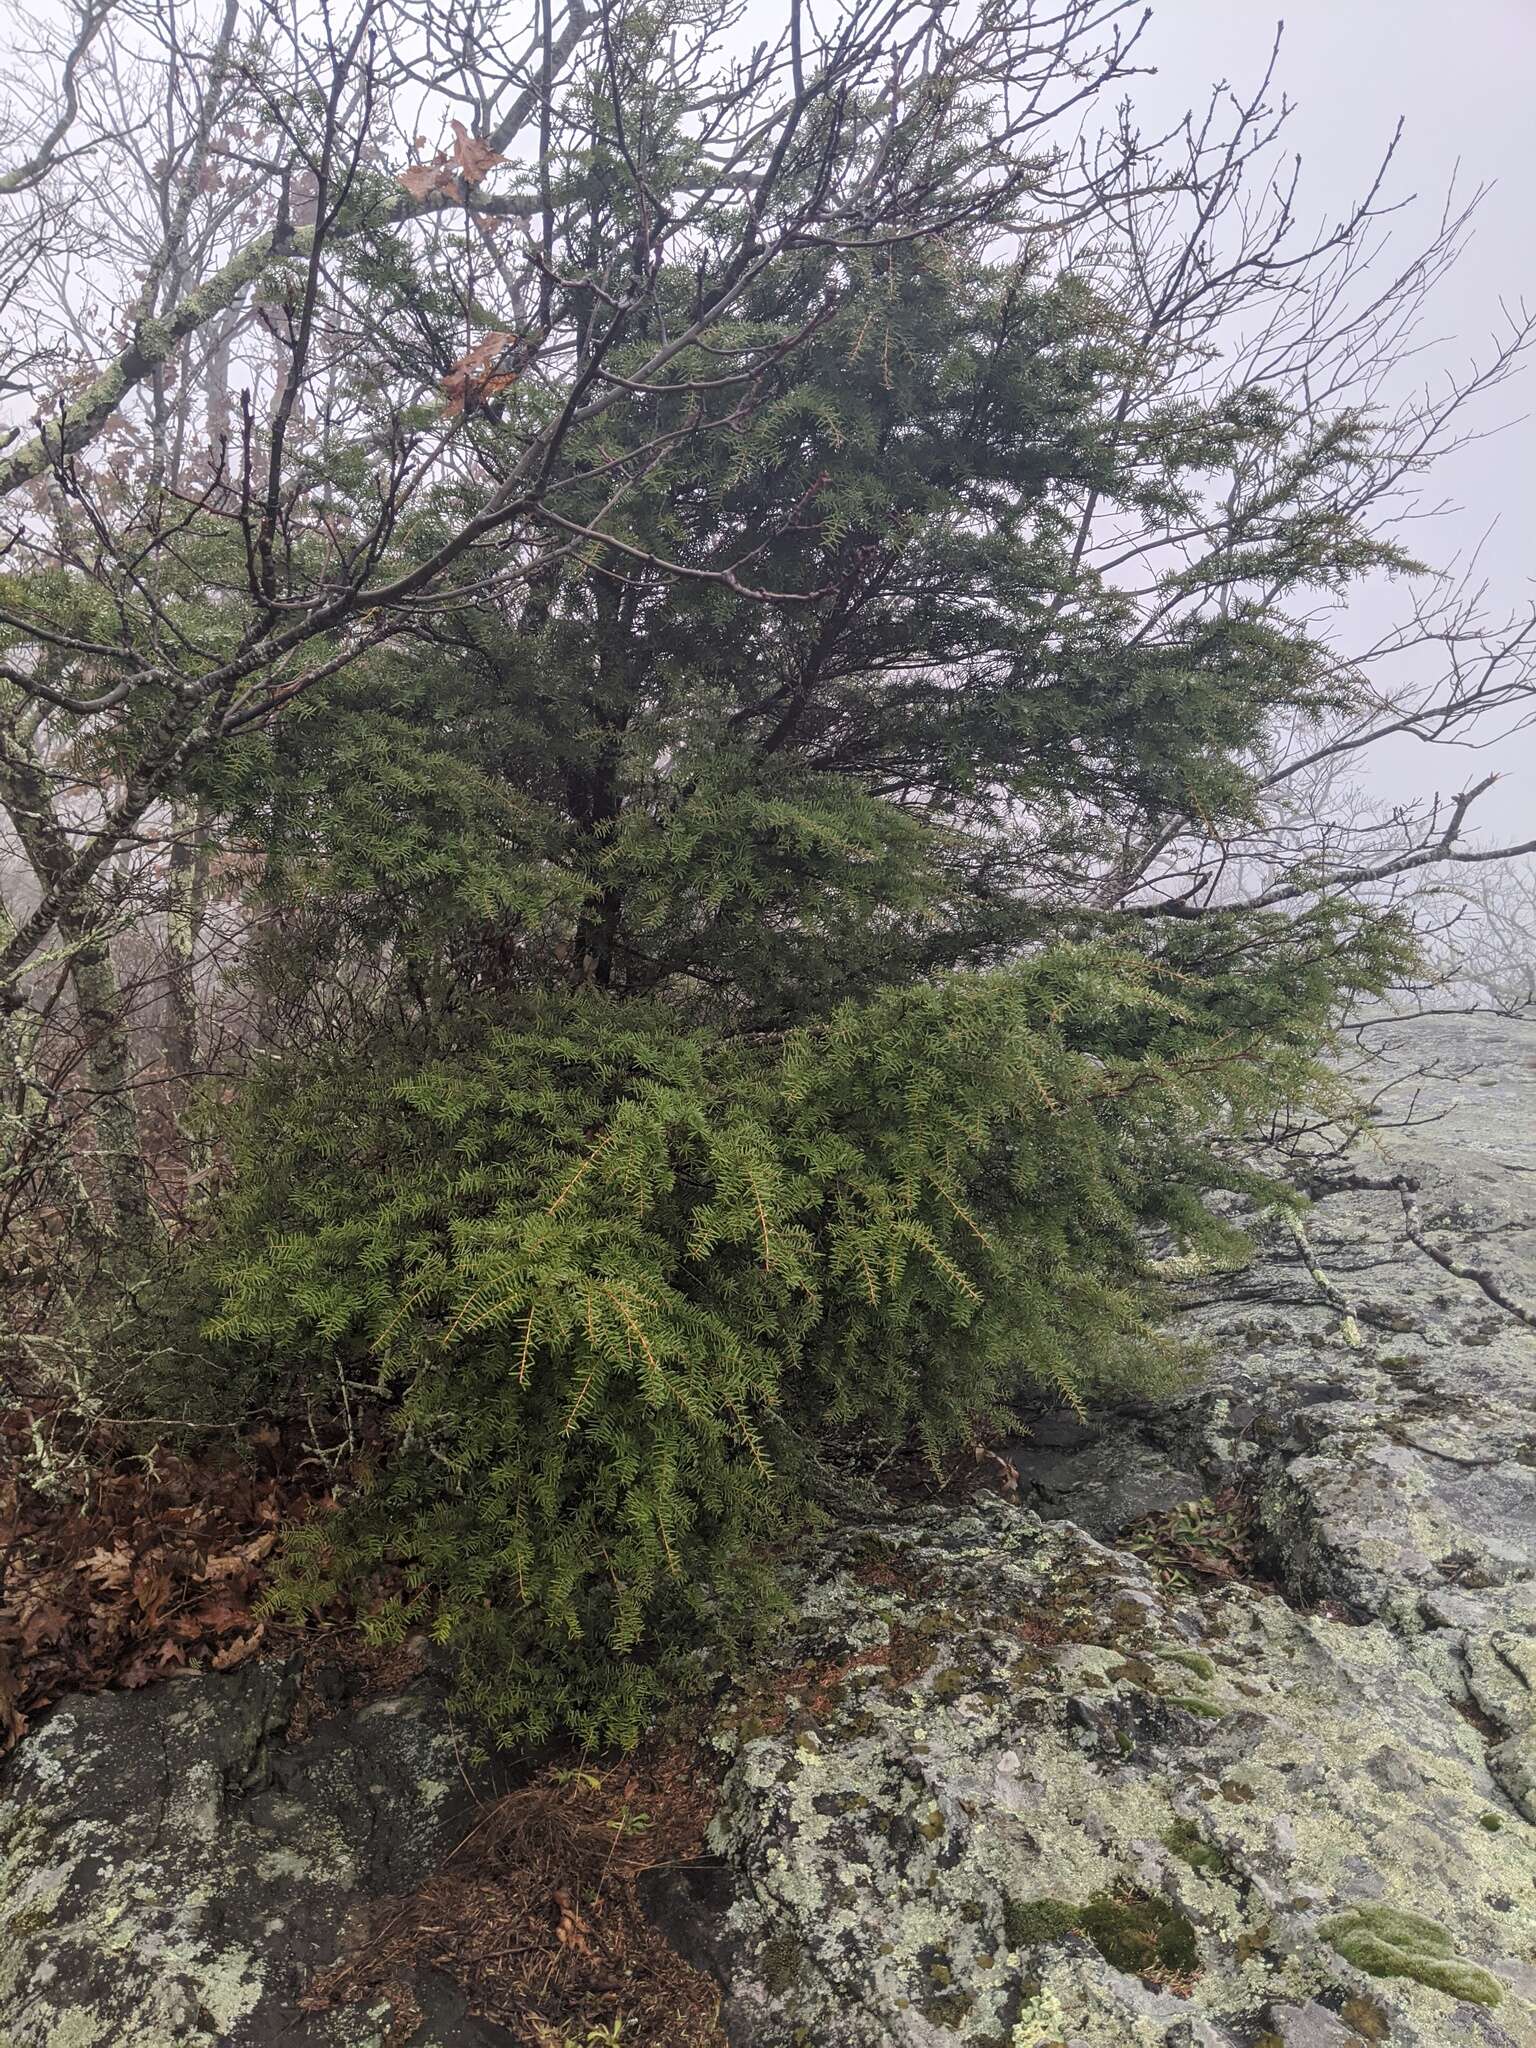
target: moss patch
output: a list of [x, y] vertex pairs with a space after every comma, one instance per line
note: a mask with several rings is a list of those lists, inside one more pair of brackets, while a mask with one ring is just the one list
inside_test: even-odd
[[1200, 1965], [1193, 1923], [1167, 1901], [1146, 1893], [1127, 1890], [1094, 1894], [1084, 1905], [1052, 1898], [1004, 1902], [1004, 1934], [1012, 1950], [1040, 1945], [1077, 1933], [1085, 1937], [1113, 1968], [1159, 1983], [1193, 1979]]
[[1225, 1874], [1230, 1868], [1228, 1858], [1221, 1849], [1205, 1841], [1193, 1821], [1180, 1820], [1175, 1822], [1162, 1836], [1163, 1844], [1170, 1852], [1195, 1869], [1212, 1874]]
[[1004, 1900], [1003, 1924], [1005, 1941], [1009, 1949], [1018, 1950], [1059, 1940], [1079, 1929], [1082, 1908], [1070, 1902], [1048, 1897], [1019, 1901], [1009, 1897]]
[[1206, 1682], [1214, 1682], [1216, 1675], [1215, 1666], [1211, 1659], [1202, 1653], [1183, 1649], [1170, 1649], [1159, 1652], [1164, 1661], [1178, 1664], [1189, 1670]]
[[1343, 1959], [1374, 1977], [1406, 1977], [1452, 1997], [1493, 2007], [1501, 2001], [1504, 1987], [1488, 1971], [1455, 1957], [1452, 1937], [1440, 1924], [1411, 1911], [1387, 1905], [1354, 1907], [1324, 1923], [1318, 1932]]
[[1202, 1718], [1211, 1719], [1223, 1718], [1224, 1711], [1222, 1707], [1211, 1701], [1192, 1695], [1169, 1695], [1169, 1704]]
[[793, 1988], [800, 1978], [804, 1959], [800, 1944], [791, 1936], [778, 1936], [764, 1945], [761, 1960], [761, 1974], [765, 1989], [774, 1997], [781, 1997]]
[[1191, 1978], [1198, 1972], [1199, 1962], [1194, 1926], [1167, 1901], [1146, 1893], [1128, 1892], [1096, 1894], [1083, 1910], [1079, 1928], [1112, 1967], [1159, 1982]]
[[924, 2002], [921, 2008], [923, 2016], [933, 2025], [948, 2031], [957, 2031], [969, 2016], [976, 2003], [972, 1995], [958, 1991], [947, 1991]]

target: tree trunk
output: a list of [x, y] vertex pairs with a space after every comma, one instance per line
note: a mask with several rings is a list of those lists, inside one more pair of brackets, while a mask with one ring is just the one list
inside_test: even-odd
[[[146, 1251], [158, 1230], [133, 1092], [135, 1074], [118, 977], [111, 957], [105, 908], [93, 894], [76, 900], [58, 922], [63, 967], [74, 998], [91, 1091], [89, 1109], [103, 1199], [111, 1235], [125, 1248]], [[71, 845], [30, 732], [18, 717], [14, 701], [0, 707], [11, 716], [0, 727], [0, 799], [40, 888], [68, 866]]]
[[196, 974], [206, 909], [208, 860], [202, 806], [194, 804], [175, 808], [166, 917], [167, 975], [167, 1012], [163, 1035], [163, 1050], [173, 1109], [191, 1167], [196, 1143], [186, 1132], [185, 1122], [195, 1079], [200, 1071], [199, 1026]]

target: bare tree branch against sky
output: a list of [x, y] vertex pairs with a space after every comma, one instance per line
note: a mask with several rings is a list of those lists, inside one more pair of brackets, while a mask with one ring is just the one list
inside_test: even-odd
[[[1409, 200], [1396, 221], [1406, 245], [1424, 239], [1451, 191], [1462, 202], [1486, 187], [1473, 231], [1420, 336], [1421, 353], [1403, 371], [1429, 382], [1486, 355], [1507, 310], [1536, 297], [1536, 242], [1530, 227], [1536, 180], [1530, 93], [1536, 76], [1536, 9], [1526, 0], [1490, 0], [1454, 13], [1435, 0], [1257, 0], [1157, 0], [1146, 51], [1158, 71], [1135, 82], [1135, 102], [1152, 126], [1178, 117], [1198, 79], [1227, 79], [1240, 90], [1262, 71], [1284, 13], [1278, 83], [1295, 102], [1289, 139], [1302, 158], [1303, 209], [1323, 214], [1368, 180], [1399, 119], [1404, 125], [1392, 196]], [[1439, 466], [1433, 496], [1450, 507], [1420, 544], [1438, 563], [1459, 555], [1508, 603], [1536, 594], [1536, 388], [1525, 378], [1496, 395], [1477, 424], [1494, 429]], [[1434, 761], [1412, 738], [1387, 744], [1374, 755], [1374, 783], [1393, 798], [1421, 794], [1428, 783], [1457, 788], [1494, 766], [1505, 778], [1479, 806], [1484, 833], [1512, 837], [1536, 812], [1536, 730], [1503, 742], [1485, 767], [1459, 753], [1448, 763]], [[1373, 628], [1393, 614], [1393, 592], [1354, 590], [1350, 608]]]

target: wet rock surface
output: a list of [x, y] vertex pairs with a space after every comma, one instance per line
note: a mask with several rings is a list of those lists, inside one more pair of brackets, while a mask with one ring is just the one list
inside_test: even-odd
[[[1388, 1071], [1439, 1067], [1413, 1087], [1419, 1124], [1394, 1128], [1392, 1105], [1364, 1144], [1308, 1167], [1315, 1204], [1299, 1228], [1268, 1222], [1241, 1271], [1172, 1273], [1183, 1328], [1207, 1348], [1204, 1378], [1186, 1397], [1086, 1429], [1062, 1417], [1014, 1448], [1022, 1500], [906, 1518], [848, 1534], [802, 1588], [796, 1637], [728, 1706], [717, 1737], [730, 1760], [711, 1866], [657, 1880], [654, 1911], [725, 1986], [728, 2035], [737, 2048], [1333, 2048], [1386, 2040], [1405, 2048], [1536, 2048], [1536, 1031], [1496, 1020], [1414, 1025]], [[1224, 1487], [1243, 1497], [1268, 1583], [1197, 1594], [1160, 1585], [1120, 1539], [1144, 1516]]]
[[[0, 2038], [10, 2048], [171, 2048], [173, 2044], [326, 2044], [326, 2048], [383, 2048], [391, 2016], [387, 2010], [307, 2014], [299, 2003], [313, 1971], [334, 1959], [373, 1898], [408, 1890], [431, 1872], [465, 1831], [472, 1791], [438, 1693], [425, 1686], [334, 1716], [304, 1742], [284, 1742], [297, 1691], [293, 1675], [269, 1665], [67, 1703], [26, 1739], [7, 1765], [0, 1805]], [[506, 2038], [471, 2019], [449, 1985], [424, 1983], [412, 2048], [485, 2048]]]

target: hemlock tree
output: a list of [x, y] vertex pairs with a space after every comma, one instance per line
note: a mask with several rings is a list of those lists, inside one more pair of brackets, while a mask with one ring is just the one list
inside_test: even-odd
[[[1339, 701], [1337, 674], [1280, 610], [1285, 592], [1397, 556], [1343, 517], [1320, 546], [1306, 507], [1359, 458], [1363, 425], [1318, 432], [1265, 394], [1149, 409], [1131, 433], [1114, 413], [1133, 340], [1100, 295], [1041, 263], [991, 260], [982, 239], [885, 252], [854, 295], [768, 376], [736, 434], [680, 443], [627, 498], [606, 542], [512, 602], [447, 601], [405, 652], [374, 655], [226, 765], [245, 779], [209, 795], [267, 855], [267, 995], [284, 1017], [269, 1078], [253, 1097], [223, 1249], [220, 1340], [387, 1390], [399, 1436], [351, 1525], [351, 1564], [406, 1563], [439, 1627], [470, 1653], [479, 1705], [520, 1729], [563, 1714], [596, 1737], [631, 1732], [657, 1678], [652, 1642], [691, 1638], [761, 1590], [753, 1556], [835, 1458], [918, 1433], [935, 1450], [988, 1423], [1031, 1386], [1073, 1399], [1156, 1382], [1168, 1365], [1146, 1325], [1138, 1229], [1155, 1220], [1210, 1238], [1199, 1194], [1242, 1171], [1230, 1142], [1308, 1087], [1332, 1007], [1404, 965], [1400, 927], [1337, 906], [1162, 923], [1050, 899], [1050, 870], [1089, 872], [1107, 837], [1178, 804], [1229, 818], [1254, 800], [1249, 759], [1271, 719]], [[1085, 490], [1150, 523], [1191, 511], [1210, 470], [1264, 464], [1292, 479], [1263, 540], [1270, 595], [1186, 603], [1171, 571], [1155, 614], [1106, 580], [1077, 584], [1071, 563]], [[752, 340], [805, 328], [828, 297], [828, 259], [808, 256], [742, 302]], [[639, 442], [672, 438], [691, 400], [662, 393], [625, 416]], [[747, 559], [776, 604], [746, 601], [714, 572]], [[346, 1032], [329, 1029], [337, 978], [360, 997]]]
[[[387, 1563], [405, 1586], [379, 1626], [421, 1616], [463, 1652], [468, 1695], [504, 1731], [630, 1735], [701, 1625], [727, 1637], [770, 1597], [772, 1545], [883, 1445], [960, 1442], [1034, 1388], [1072, 1401], [1166, 1377], [1141, 1252], [1149, 1223], [1220, 1244], [1200, 1195], [1253, 1181], [1248, 1142], [1286, 1102], [1329, 1094], [1318, 1059], [1339, 1006], [1408, 971], [1411, 932], [1388, 895], [1401, 876], [1461, 859], [1466, 808], [1345, 847], [1305, 827], [1307, 778], [1408, 717], [1312, 623], [1315, 607], [1370, 572], [1413, 573], [1393, 534], [1412, 475], [1524, 348], [1523, 330], [1450, 402], [1386, 413], [1362, 402], [1455, 235], [1382, 289], [1353, 294], [1376, 197], [1306, 247], [1265, 166], [1265, 95], [1155, 147], [1120, 125], [1089, 155], [1055, 149], [1052, 128], [1134, 61], [1115, 4], [1005, 10], [853, 8], [822, 29], [793, 4], [780, 41], [732, 63], [730, 15], [706, 10], [679, 33], [640, 8], [522, 19], [399, 14], [388, 58], [374, 11], [275, 62], [242, 43], [233, 9], [210, 37], [181, 173], [211, 253], [140, 320], [132, 348], [10, 461], [17, 480], [47, 476], [6, 602], [12, 755], [39, 790], [63, 760], [101, 799], [33, 861], [40, 892], [3, 938], [22, 1068], [33, 1055], [37, 963], [86, 959], [67, 921], [110, 922], [102, 878], [147, 834], [221, 841], [243, 896], [242, 968], [222, 989], [253, 1067], [191, 1273], [228, 1389], [324, 1403], [359, 1434], [348, 1514], [293, 1545], [291, 1597]], [[1528, 635], [1496, 634], [1474, 680], [1462, 612], [1456, 672], [1419, 706], [1445, 732], [1529, 690]], [[157, 365], [203, 336], [240, 429], [176, 441]], [[84, 456], [133, 379], [151, 383], [145, 468], [91, 473]], [[387, 108], [420, 86], [457, 125], [449, 148], [392, 141]], [[50, 1096], [27, 1081], [20, 1122], [48, 1127]]]
[[[9, 157], [0, 174], [0, 306], [4, 314], [0, 495], [8, 509], [0, 603], [0, 800], [22, 861], [0, 928], [5, 1071], [17, 1077], [5, 1151], [6, 1205], [40, 1239], [68, 1200], [72, 1237], [92, 1236], [129, 1263], [152, 1247], [178, 1173], [154, 1155], [145, 1084], [112, 940], [129, 921], [161, 943], [166, 1016], [159, 1047], [178, 1124], [200, 1059], [196, 953], [215, 826], [185, 794], [231, 745], [476, 581], [507, 594], [561, 568], [679, 442], [734, 434], [767, 375], [850, 293], [865, 259], [967, 230], [1004, 231], [1052, 170], [1040, 139], [1053, 116], [1127, 71], [1118, 0], [1074, 0], [1044, 23], [1027, 0], [960, 20], [907, 0], [860, 4], [821, 27], [798, 5], [780, 43], [725, 61], [737, 11], [707, 4], [676, 25], [634, 6], [459, 9], [366, 0], [342, 15], [224, 5], [204, 19], [168, 7], [129, 11], [107, 2], [55, 27], [24, 22]], [[742, 329], [741, 301], [770, 272], [815, 255], [829, 263], [827, 303], [764, 336]], [[669, 435], [647, 440], [619, 423], [665, 387], [687, 403]], [[745, 562], [711, 572], [737, 589]]]

